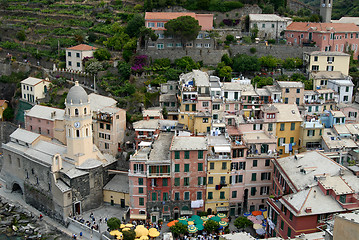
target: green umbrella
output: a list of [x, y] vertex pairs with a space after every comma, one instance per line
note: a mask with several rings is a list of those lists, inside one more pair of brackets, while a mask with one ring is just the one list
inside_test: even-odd
[[181, 223], [185, 225], [186, 227], [188, 224], [189, 223], [185, 220], [179, 220], [179, 223]]
[[191, 233], [196, 233], [198, 230], [198, 228], [194, 226], [190, 226], [192, 227], [188, 227], [188, 232]]
[[215, 217], [213, 217], [209, 219], [217, 222], [220, 222], [221, 220], [221, 218], [217, 216], [213, 216]]
[[201, 217], [197, 215], [193, 215], [192, 214], [191, 219], [197, 220], [195, 219], [200, 219]]
[[204, 229], [204, 226], [202, 225], [194, 225], [196, 226], [199, 231], [200, 229], [200, 231]]
[[220, 221], [219, 224], [220, 226], [225, 227], [229, 224], [228, 223], [224, 221]]
[[216, 215], [220, 218], [225, 218], [226, 216], [227, 215], [223, 213], [219, 213]]
[[197, 219], [194, 221], [195, 225], [203, 225], [203, 220], [201, 219]]
[[185, 217], [182, 217], [178, 218], [178, 220], [187, 220], [187, 218]]
[[209, 218], [207, 216], [203, 216], [200, 218], [204, 221], [207, 221]]
[[188, 218], [187, 221], [194, 221], [196, 220], [192, 218]]

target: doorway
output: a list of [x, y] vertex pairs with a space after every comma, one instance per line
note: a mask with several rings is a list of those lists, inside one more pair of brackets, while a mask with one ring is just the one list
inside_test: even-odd
[[12, 187], [12, 192], [20, 193], [23, 194], [22, 190], [19, 184], [18, 183], [14, 183]]
[[75, 202], [74, 205], [74, 213], [77, 214], [81, 214], [81, 202], [79, 201], [77, 202]]
[[121, 208], [125, 208], [125, 199], [121, 199]]

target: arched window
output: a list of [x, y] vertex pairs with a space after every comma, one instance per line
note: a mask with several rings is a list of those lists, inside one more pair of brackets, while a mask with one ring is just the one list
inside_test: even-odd
[[76, 107], [75, 112], [75, 116], [78, 116], [79, 115], [79, 111]]
[[189, 210], [189, 207], [188, 206], [184, 206], [183, 205], [182, 210]]
[[86, 116], [87, 112], [87, 108], [84, 108], [84, 113]]
[[71, 137], [71, 129], [68, 129], [68, 137]]
[[89, 136], [89, 132], [87, 127], [86, 129], [86, 134], [87, 138]]
[[70, 108], [68, 108], [68, 115], [71, 115]]
[[76, 137], [80, 137], [80, 130], [76, 130]]

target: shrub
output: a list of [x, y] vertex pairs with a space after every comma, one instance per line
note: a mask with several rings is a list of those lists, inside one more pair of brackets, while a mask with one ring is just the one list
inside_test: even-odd
[[268, 44], [275, 44], [276, 40], [274, 39], [271, 39], [267, 40]]
[[234, 36], [229, 34], [229, 35], [226, 36], [226, 41], [230, 42], [234, 42], [235, 38]]
[[111, 55], [109, 51], [105, 48], [101, 48], [97, 49], [94, 53], [94, 57], [99, 61], [108, 60], [111, 58]]
[[254, 53], [258, 52], [257, 51], [255, 47], [251, 47], [253, 48], [250, 48], [250, 53], [254, 54]]
[[109, 227], [111, 231], [112, 230], [119, 229], [121, 225], [121, 220], [117, 218], [113, 217], [113, 218], [108, 219], [107, 223], [108, 229]]
[[235, 220], [234, 224], [238, 229], [242, 229], [248, 226], [252, 226], [253, 224], [254, 223], [245, 217], [241, 216], [239, 217]]
[[17, 31], [16, 38], [20, 41], [25, 41], [26, 39], [26, 35], [24, 31], [22, 30], [18, 32]]

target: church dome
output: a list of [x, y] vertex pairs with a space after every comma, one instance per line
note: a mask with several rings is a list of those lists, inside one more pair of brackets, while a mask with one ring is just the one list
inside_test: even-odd
[[76, 81], [74, 86], [70, 89], [66, 98], [66, 103], [69, 104], [84, 104], [89, 102], [88, 96], [86, 92], [83, 87], [79, 86], [78, 82]]

